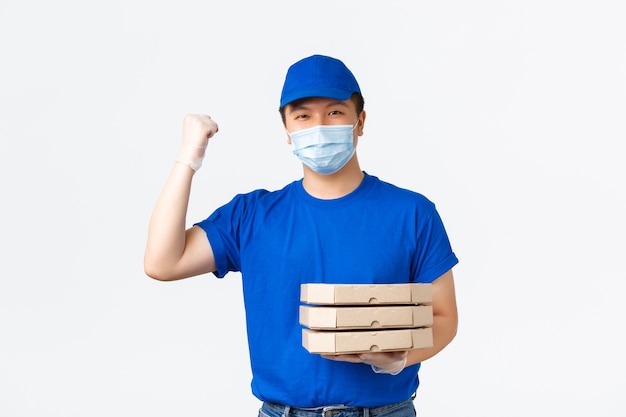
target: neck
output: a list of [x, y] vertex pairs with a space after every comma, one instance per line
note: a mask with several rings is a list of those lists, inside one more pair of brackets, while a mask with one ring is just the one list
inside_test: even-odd
[[304, 166], [303, 188], [312, 196], [321, 199], [333, 199], [340, 198], [354, 191], [361, 183], [365, 175], [360, 168], [358, 161], [355, 154], [353, 157], [345, 166], [335, 173], [328, 175], [319, 174]]

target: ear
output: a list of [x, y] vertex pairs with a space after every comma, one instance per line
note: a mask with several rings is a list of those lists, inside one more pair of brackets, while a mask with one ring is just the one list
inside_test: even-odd
[[366, 112], [364, 109], [359, 116], [359, 123], [357, 127], [357, 134], [358, 136], [362, 136], [364, 131], [364, 125], [366, 117]]
[[287, 144], [291, 145], [291, 139], [289, 134], [287, 133], [286, 132], [287, 138]]

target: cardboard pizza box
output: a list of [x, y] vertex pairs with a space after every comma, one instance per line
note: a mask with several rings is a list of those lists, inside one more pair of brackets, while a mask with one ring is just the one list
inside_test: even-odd
[[332, 306], [322, 306], [300, 305], [300, 324], [312, 329], [339, 329], [343, 330], [354, 329], [397, 328], [405, 328], [428, 327], [433, 324], [433, 315], [432, 306], [427, 305], [387, 306], [363, 306], [359, 307], [347, 306], [336, 307]]
[[432, 300], [432, 284], [418, 283], [390, 284], [341, 284], [310, 283], [301, 285], [301, 302], [308, 304], [329, 305], [356, 305], [379, 304], [429, 304]]
[[343, 354], [371, 352], [397, 351], [433, 347], [432, 327], [413, 329], [395, 329], [371, 331], [324, 331], [302, 328], [302, 346], [311, 353], [320, 354]]

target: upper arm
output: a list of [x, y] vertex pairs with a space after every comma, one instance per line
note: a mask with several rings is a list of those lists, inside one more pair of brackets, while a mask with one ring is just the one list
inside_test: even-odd
[[432, 298], [433, 316], [445, 316], [456, 322], [458, 321], [458, 316], [454, 281], [452, 269], [451, 269], [432, 282]]
[[186, 230], [185, 237], [185, 248], [177, 268], [178, 274], [182, 278], [213, 272], [217, 269], [212, 248], [204, 230], [196, 225]]

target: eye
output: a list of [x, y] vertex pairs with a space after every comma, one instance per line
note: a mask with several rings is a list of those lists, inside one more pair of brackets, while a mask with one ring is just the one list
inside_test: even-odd
[[329, 115], [334, 116], [342, 115], [344, 113], [338, 110], [333, 110], [329, 112]]

